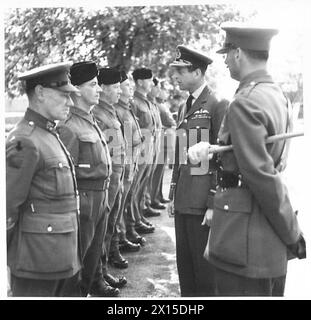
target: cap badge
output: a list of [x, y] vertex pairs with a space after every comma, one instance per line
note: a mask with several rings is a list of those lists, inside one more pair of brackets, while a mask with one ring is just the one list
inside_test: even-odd
[[176, 59], [179, 59], [181, 57], [181, 53], [179, 49], [176, 49]]

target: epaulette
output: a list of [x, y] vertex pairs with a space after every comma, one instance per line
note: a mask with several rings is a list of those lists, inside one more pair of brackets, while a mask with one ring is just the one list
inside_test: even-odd
[[248, 86], [244, 87], [244, 88], [237, 92], [237, 95], [242, 95], [248, 97], [250, 94], [254, 89], [260, 82], [257, 82], [253, 81], [251, 82], [250, 82]]
[[32, 121], [24, 121], [20, 123], [19, 123], [17, 127], [14, 130], [16, 136], [19, 135], [26, 136], [30, 136], [31, 134], [34, 130], [36, 126], [34, 122]]

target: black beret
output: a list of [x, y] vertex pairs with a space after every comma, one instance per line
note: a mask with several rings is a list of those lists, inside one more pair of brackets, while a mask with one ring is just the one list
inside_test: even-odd
[[128, 79], [128, 77], [125, 71], [123, 69], [121, 72], [120, 70], [121, 82], [120, 80], [121, 83]]
[[257, 51], [269, 51], [270, 47], [271, 38], [278, 33], [278, 30], [273, 28], [266, 28], [250, 27], [233, 24], [226, 25], [221, 27], [226, 33], [226, 38], [222, 48], [217, 51], [217, 53], [223, 54], [228, 52], [233, 47], [237, 48], [246, 49]]
[[98, 77], [98, 81], [99, 85], [104, 84], [104, 85], [108, 85], [115, 84], [121, 81], [121, 75], [119, 71], [115, 68], [100, 68], [99, 71]]
[[45, 87], [54, 88], [62, 91], [69, 92], [78, 92], [79, 90], [72, 85], [70, 81], [69, 73], [69, 69], [72, 64], [71, 62], [64, 62], [60, 63], [57, 63], [41, 66], [27, 71], [17, 76], [19, 80], [25, 80], [26, 87], [26, 91], [30, 90], [34, 88], [39, 84]]
[[210, 58], [203, 54], [195, 50], [186, 47], [182, 45], [178, 45], [176, 49], [176, 56], [175, 61], [170, 64], [170, 66], [175, 67], [184, 67], [193, 66], [193, 65], [206, 68], [207, 66], [213, 62]]
[[98, 74], [98, 70], [96, 65], [94, 62], [90, 61], [85, 61], [83, 62], [79, 62], [72, 65], [70, 69], [71, 80], [74, 85], [80, 85], [95, 78]]
[[151, 79], [152, 77], [152, 71], [151, 69], [143, 68], [137, 68], [139, 69], [135, 69], [132, 74], [134, 80], [143, 79], [141, 80], [147, 79]]

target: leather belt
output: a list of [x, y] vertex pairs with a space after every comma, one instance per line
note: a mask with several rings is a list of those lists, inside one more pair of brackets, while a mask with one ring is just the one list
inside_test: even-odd
[[242, 187], [240, 188], [246, 187], [246, 186], [242, 180], [242, 175], [240, 174], [221, 170], [217, 172], [217, 185], [221, 187], [222, 188], [229, 188]]

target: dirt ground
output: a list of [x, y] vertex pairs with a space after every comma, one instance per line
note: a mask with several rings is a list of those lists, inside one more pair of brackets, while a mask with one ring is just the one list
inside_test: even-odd
[[[148, 218], [149, 221], [153, 223], [156, 229], [153, 233], [144, 235], [147, 241], [145, 245], [140, 251], [133, 253], [127, 253], [121, 254], [129, 261], [129, 268], [121, 270], [111, 267], [109, 271], [115, 276], [122, 275], [126, 277], [128, 281], [127, 286], [120, 290], [120, 298], [128, 297], [133, 298], [137, 297], [152, 298], [180, 297], [178, 279], [176, 265], [175, 242], [174, 219], [169, 217], [166, 209], [163, 209], [160, 216]], [[171, 170], [166, 168], [163, 183], [163, 193], [166, 199], [168, 196], [168, 191], [171, 175]]]

